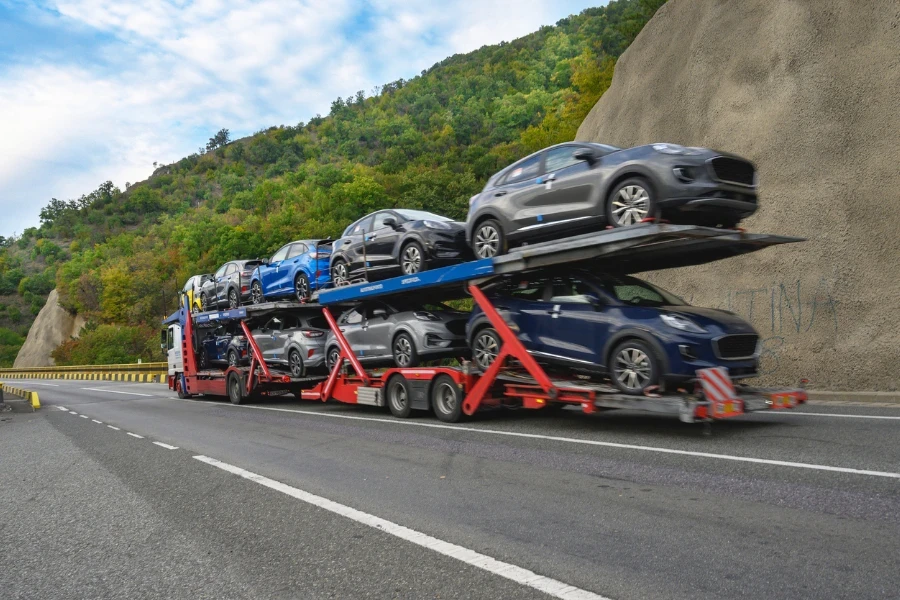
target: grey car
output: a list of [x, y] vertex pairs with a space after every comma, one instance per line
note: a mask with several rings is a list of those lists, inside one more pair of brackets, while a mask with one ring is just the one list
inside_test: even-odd
[[325, 363], [325, 345], [326, 335], [329, 329], [326, 319], [317, 311], [309, 315], [277, 314], [269, 318], [262, 327], [251, 331], [254, 339], [266, 363], [273, 366], [287, 367], [293, 377], [304, 377], [311, 371], [324, 371]]
[[482, 192], [471, 199], [466, 225], [466, 238], [477, 258], [485, 258], [504, 253], [511, 245], [563, 237], [608, 226], [621, 227], [636, 224], [647, 218], [665, 218], [672, 221], [701, 225], [731, 227], [757, 210], [757, 186], [756, 167], [749, 161], [737, 156], [705, 148], [690, 148], [665, 143], [645, 145], [627, 149], [601, 144], [573, 142], [547, 148], [522, 159], [491, 177]]
[[[338, 325], [360, 361], [367, 365], [395, 365], [399, 367], [415, 367], [423, 360], [469, 356], [465, 335], [465, 328], [470, 314], [455, 310], [445, 305], [432, 303], [417, 304], [387, 303], [379, 301], [367, 301], [345, 312], [338, 320]], [[339, 354], [339, 348], [333, 334], [329, 333], [326, 343], [329, 368], [335, 363]]]

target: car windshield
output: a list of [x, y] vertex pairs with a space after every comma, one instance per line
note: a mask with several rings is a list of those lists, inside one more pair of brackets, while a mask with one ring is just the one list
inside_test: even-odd
[[444, 222], [450, 222], [452, 219], [425, 211], [402, 209], [394, 211], [406, 219], [414, 221], [419, 220], [426, 220]]
[[629, 276], [606, 275], [594, 278], [596, 283], [607, 293], [625, 304], [651, 307], [687, 305], [684, 300], [668, 292], [639, 279]]
[[597, 147], [607, 152], [612, 152], [621, 150], [621, 148], [614, 146], [605, 144], [597, 143], [591, 143], [591, 146]]

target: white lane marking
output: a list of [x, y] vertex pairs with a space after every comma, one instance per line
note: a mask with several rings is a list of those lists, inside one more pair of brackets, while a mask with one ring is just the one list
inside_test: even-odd
[[216, 406], [288, 412], [308, 415], [352, 420], [371, 421], [387, 424], [452, 430], [476, 433], [545, 440], [587, 445], [696, 457], [796, 468], [900, 479], [900, 473], [879, 471], [768, 459], [694, 451], [593, 440], [498, 430], [400, 420], [335, 414], [320, 412], [245, 405], [220, 404]]
[[108, 428], [118, 431], [120, 431], [120, 428], [111, 425], [107, 425]]
[[78, 413], [74, 411], [71, 411], [68, 413], [74, 416], [78, 416]]
[[145, 394], [130, 392], [119, 391], [100, 388], [81, 388], [82, 390], [95, 391], [118, 394], [138, 396], [147, 397], [154, 397], [150, 394]]
[[872, 419], [887, 420], [900, 420], [900, 416], [861, 415], [838, 414], [826, 413], [792, 412], [790, 411], [777, 411], [779, 412], [768, 413], [766, 412], [754, 413], [754, 415], [779, 416], [811, 416], [824, 417], [847, 418]]
[[605, 597], [538, 574], [518, 566], [498, 560], [470, 549], [445, 541], [370, 514], [243, 469], [199, 454], [193, 458], [297, 499], [431, 550], [523, 585], [536, 589], [554, 597], [566, 600], [610, 600]]
[[81, 414], [82, 415], [78, 415], [82, 418], [88, 419], [89, 417], [87, 415]]
[[178, 449], [178, 447], [166, 444], [158, 441], [154, 441], [153, 444], [154, 444], [169, 450], [173, 450]]
[[54, 387], [60, 387], [60, 385], [58, 384], [40, 383], [31, 381], [27, 381], [28, 386], [29, 385], [45, 386]]
[[57, 406], [58, 410], [65, 411], [67, 411], [70, 410], [65, 407], [61, 406]]
[[143, 436], [130, 432], [126, 432], [128, 435], [136, 438], [143, 439]]
[[95, 419], [92, 419], [93, 422], [99, 424], [103, 424], [103, 422]]

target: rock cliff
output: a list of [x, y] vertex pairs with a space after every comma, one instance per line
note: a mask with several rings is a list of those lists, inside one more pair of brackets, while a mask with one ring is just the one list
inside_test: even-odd
[[77, 337], [85, 323], [82, 317], [74, 316], [59, 305], [57, 290], [53, 290], [50, 294], [46, 303], [39, 313], [27, 336], [26, 340], [19, 352], [14, 363], [14, 368], [53, 366], [54, 362], [50, 354], [55, 349], [63, 342], [68, 340], [72, 337]]
[[893, 0], [669, 0], [619, 60], [611, 86], [581, 125], [576, 138], [625, 146], [661, 141], [718, 148], [745, 156], [757, 163], [760, 175], [760, 211], [742, 224], [749, 230], [803, 236], [809, 241], [696, 268], [651, 274], [649, 278], [697, 304], [730, 309], [750, 319], [765, 339], [763, 361], [767, 381], [789, 384], [806, 375], [818, 389], [896, 391], [900, 385], [900, 234], [900, 144], [900, 3]]

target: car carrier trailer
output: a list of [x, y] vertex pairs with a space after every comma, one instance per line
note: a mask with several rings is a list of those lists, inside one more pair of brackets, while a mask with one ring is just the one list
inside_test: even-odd
[[[802, 386], [791, 390], [735, 386], [724, 368], [698, 370], [694, 387], [662, 392], [648, 388], [643, 396], [626, 395], [610, 385], [588, 381], [574, 373], [550, 374], [534, 359], [480, 288], [500, 275], [559, 265], [566, 265], [625, 274], [702, 264], [802, 239], [699, 226], [647, 223], [636, 226], [593, 233], [515, 249], [508, 254], [375, 282], [364, 282], [321, 291], [308, 303], [276, 302], [193, 315], [182, 308], [166, 320], [181, 331], [181, 354], [184, 358], [181, 373], [170, 366], [169, 387], [184, 397], [199, 394], [227, 397], [236, 404], [263, 397], [291, 393], [299, 399], [388, 407], [395, 417], [406, 417], [414, 410], [432, 410], [441, 421], [454, 422], [485, 408], [496, 407], [543, 409], [576, 406], [586, 413], [612, 409], [628, 409], [674, 416], [685, 422], [709, 423], [756, 411], [790, 409], [808, 400]], [[372, 298], [387, 298], [398, 295], [426, 299], [461, 297], [464, 291], [479, 305], [503, 341], [498, 357], [487, 370], [479, 371], [465, 360], [460, 367], [441, 366], [408, 368], [364, 369], [338, 327], [331, 310]], [[340, 348], [340, 356], [327, 376], [295, 378], [267, 366], [246, 322], [269, 312], [321, 311]], [[239, 323], [251, 349], [250, 366], [231, 366], [224, 370], [197, 370], [197, 331], [225, 322]]]

